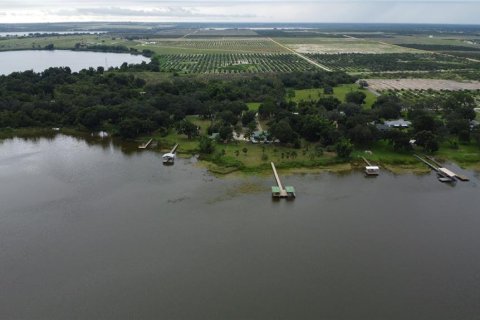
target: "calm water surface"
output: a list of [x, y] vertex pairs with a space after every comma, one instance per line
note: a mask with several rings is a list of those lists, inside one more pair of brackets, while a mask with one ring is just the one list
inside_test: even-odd
[[119, 66], [125, 62], [129, 63], [141, 63], [142, 61], [149, 62], [149, 58], [144, 57], [140, 55], [135, 55], [119, 53], [90, 52], [61, 50], [23, 50], [21, 51], [12, 51], [0, 52], [0, 75], [7, 75], [13, 72], [19, 72], [28, 70], [32, 70], [36, 72], [41, 72], [51, 67], [70, 67], [73, 72], [77, 72], [83, 69], [91, 67], [96, 68], [100, 66], [106, 68]]
[[195, 165], [194, 160], [184, 159], [169, 167], [162, 166], [160, 155], [154, 152], [126, 152], [126, 148], [106, 142], [100, 144], [61, 135], [51, 139], [5, 140], [0, 145], [0, 319], [403, 319], [478, 319], [480, 314], [480, 203], [478, 177], [469, 172], [472, 181], [451, 186], [439, 183], [433, 175], [418, 176], [410, 175], [395, 176], [385, 172], [376, 179], [367, 179], [359, 172], [340, 176], [327, 174], [284, 177], [285, 182], [296, 187], [299, 197], [293, 202], [271, 200], [269, 187], [274, 183], [272, 177], [229, 178], [217, 179]]
[[28, 36], [38, 34], [42, 34], [42, 35], [46, 34], [50, 35], [52, 34], [61, 35], [65, 35], [86, 34], [102, 34], [107, 32], [105, 31], [22, 31], [20, 32], [0, 32], [0, 37], [15, 37]]

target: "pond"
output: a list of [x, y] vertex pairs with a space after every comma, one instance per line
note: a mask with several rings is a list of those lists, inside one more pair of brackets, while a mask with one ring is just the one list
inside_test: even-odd
[[132, 64], [137, 64], [143, 61], [148, 62], [151, 60], [140, 55], [134, 55], [122, 53], [89, 52], [81, 51], [57, 50], [24, 50], [22, 51], [10, 51], [0, 52], [0, 75], [7, 75], [13, 72], [19, 72], [28, 70], [32, 70], [36, 72], [41, 72], [46, 69], [52, 67], [70, 67], [73, 72], [77, 72], [83, 69], [91, 67], [96, 68], [101, 66], [106, 69], [110, 67], [119, 67], [125, 62]]
[[14, 319], [299, 319], [475, 319], [480, 312], [480, 217], [479, 176], [473, 172], [463, 172], [470, 176], [471, 182], [449, 185], [439, 183], [434, 175], [394, 175], [384, 171], [378, 178], [366, 179], [360, 171], [339, 175], [330, 174], [282, 175], [285, 184], [296, 186], [297, 199], [293, 201], [272, 201], [269, 187], [275, 183], [270, 175], [247, 177], [214, 177], [196, 163], [196, 159], [178, 159], [174, 166], [162, 166], [161, 154], [151, 151], [139, 152], [135, 145], [114, 143], [108, 139], [71, 137], [60, 134], [49, 138], [9, 139], [0, 143], [0, 318]]

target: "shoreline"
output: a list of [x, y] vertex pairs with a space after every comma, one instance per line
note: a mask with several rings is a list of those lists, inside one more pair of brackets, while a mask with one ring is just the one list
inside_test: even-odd
[[[81, 130], [77, 128], [63, 128], [56, 132], [51, 128], [21, 128], [19, 129], [0, 129], [0, 141], [17, 138], [31, 139], [46, 138], [52, 138], [60, 134], [86, 140], [92, 140], [97, 143], [113, 142], [120, 147], [127, 153], [142, 152], [138, 148], [138, 144], [145, 139], [144, 137], [134, 140], [125, 140], [112, 137], [102, 138], [98, 136], [92, 136], [91, 132]], [[291, 160], [293, 161], [284, 160], [276, 163], [278, 170], [285, 174], [333, 173], [346, 173], [354, 171], [362, 171], [364, 166], [363, 161], [359, 158], [358, 155], [345, 160], [330, 156], [323, 156], [323, 158], [311, 161]], [[246, 165], [241, 161], [243, 156], [240, 156], [235, 165], [231, 166], [219, 163], [210, 157], [200, 156], [195, 165], [206, 169], [211, 173], [217, 176], [239, 175], [246, 176], [270, 174], [271, 170], [269, 163], [275, 159], [263, 161], [256, 165]], [[412, 162], [400, 163], [395, 159], [391, 161], [375, 161], [382, 169], [395, 174], [428, 174], [431, 170], [420, 162], [414, 161], [412, 156]], [[464, 163], [445, 158], [439, 155], [438, 158], [441, 162], [450, 163], [457, 165], [463, 169], [476, 171], [480, 171], [480, 163], [476, 162], [468, 162]], [[148, 150], [158, 153], [165, 152], [168, 148], [161, 140], [156, 139], [160, 145]], [[199, 154], [194, 150], [189, 149], [178, 151], [182, 158], [188, 158]]]

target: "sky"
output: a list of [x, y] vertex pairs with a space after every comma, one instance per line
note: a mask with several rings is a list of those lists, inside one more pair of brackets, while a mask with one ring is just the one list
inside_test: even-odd
[[51, 22], [114, 21], [151, 22], [269, 22], [366, 23], [435, 23], [458, 24], [480, 24], [480, 0], [453, 1], [449, 0], [425, 0], [421, 1], [403, 0], [343, 0], [337, 1], [315, 0], [296, 1], [274, 0], [190, 0], [186, 1], [150, 0], [62, 0], [0, 0], [0, 23]]

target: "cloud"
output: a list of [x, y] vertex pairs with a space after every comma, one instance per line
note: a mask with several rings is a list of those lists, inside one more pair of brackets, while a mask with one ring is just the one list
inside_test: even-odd
[[0, 22], [33, 22], [94, 21], [185, 22], [207, 22], [211, 21], [234, 22], [292, 22], [331, 23], [336, 22], [353, 23], [453, 23], [478, 24], [478, 12], [480, 12], [480, 0], [462, 0], [458, 1], [442, 0], [301, 0], [294, 1], [278, 0], [114, 0], [0, 0], [3, 14]]
[[191, 18], [195, 17], [210, 18], [252, 18], [256, 16], [252, 14], [218, 14], [205, 12], [201, 12], [196, 8], [174, 7], [170, 7], [146, 9], [135, 9], [116, 7], [93, 7], [91, 8], [79, 8], [67, 10], [52, 10], [48, 13], [55, 15], [66, 16], [91, 16], [114, 17], [150, 17], [154, 18], [157, 17], [184, 18], [186, 17]]

